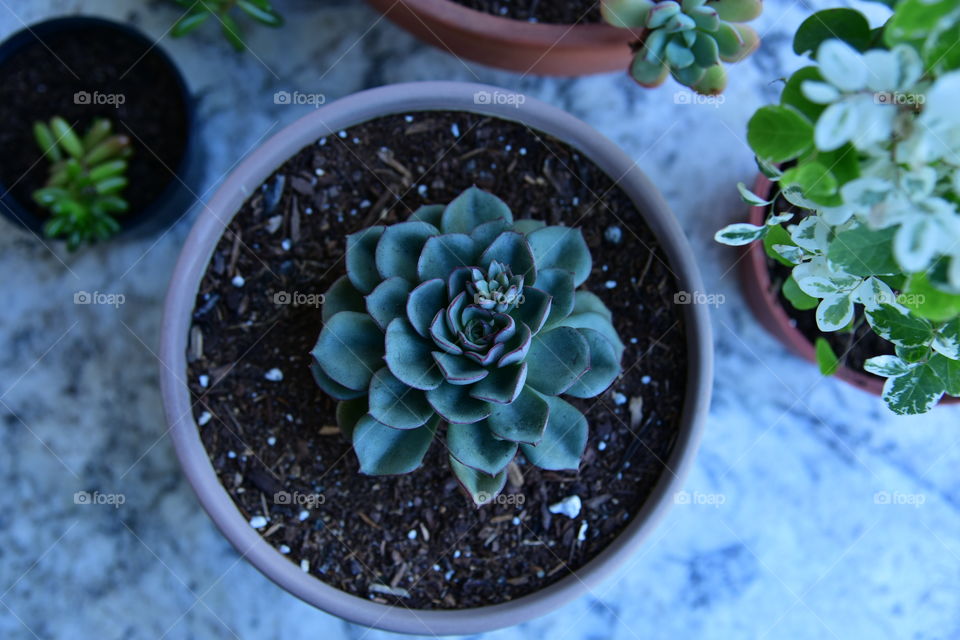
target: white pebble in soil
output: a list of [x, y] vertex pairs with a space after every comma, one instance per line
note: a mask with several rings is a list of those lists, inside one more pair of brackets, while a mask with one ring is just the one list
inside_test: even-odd
[[298, 518], [300, 521], [304, 521], [308, 519], [310, 515], [308, 511], [304, 510], [303, 510], [298, 514]]
[[267, 440], [267, 444], [272, 447], [276, 444], [276, 439], [274, 436], [270, 436]]
[[244, 286], [246, 280], [242, 276], [238, 274], [238, 275], [234, 276], [231, 282], [232, 282], [233, 286], [240, 288]]
[[308, 560], [304, 559], [303, 558], [300, 562], [300, 567], [303, 572], [308, 573], [310, 569], [310, 564]]
[[578, 541], [582, 542], [586, 540], [586, 533], [588, 529], [588, 524], [586, 520], [582, 521], [578, 531], [577, 538]]
[[198, 379], [199, 381], [200, 386], [204, 388], [207, 388], [209, 384], [209, 376], [204, 374], [205, 375], [200, 375]]
[[228, 451], [227, 456], [227, 457], [231, 459], [235, 459], [237, 456], [236, 452], [232, 451]]
[[209, 423], [212, 418], [211, 412], [205, 411], [200, 414], [197, 421], [199, 426], [204, 426]]
[[652, 378], [648, 375], [644, 375], [641, 379], [641, 383], [645, 385], [650, 383]]
[[284, 545], [280, 545], [278, 549], [281, 553], [285, 555], [290, 553], [291, 552], [291, 548], [287, 545], [283, 544]]
[[261, 529], [265, 527], [268, 523], [268, 519], [261, 515], [257, 515], [250, 519], [249, 523], [251, 527], [257, 529]]
[[617, 284], [617, 282], [613, 280], [609, 280], [604, 283], [604, 286], [608, 289], [612, 289], [616, 288]]
[[614, 403], [619, 406], [627, 403], [628, 399], [623, 393], [619, 392], [614, 392], [613, 397]]
[[282, 371], [278, 368], [272, 368], [265, 373], [264, 378], [269, 381], [275, 382], [279, 382], [283, 380], [283, 375]]
[[604, 451], [607, 447], [607, 443], [604, 441], [602, 441], [598, 443], [597, 448], [599, 451]]
[[572, 495], [565, 498], [559, 502], [549, 506], [549, 511], [554, 514], [562, 514], [572, 519], [579, 516], [582, 506], [581, 498], [577, 495]]
[[285, 239], [281, 242], [281, 246], [283, 250], [288, 251], [290, 250], [292, 246], [292, 241], [288, 238], [286, 239]]
[[455, 123], [451, 125], [451, 132], [453, 136], [459, 138], [460, 136], [460, 131], [459, 127], [457, 123]]
[[415, 530], [410, 530], [407, 534], [408, 539], [411, 540], [416, 540], [417, 536], [417, 531]]
[[414, 117], [411, 115], [406, 115], [405, 118], [404, 118], [407, 123], [411, 123], [414, 121]]
[[621, 242], [622, 238], [622, 229], [618, 226], [614, 225], [607, 228], [604, 233], [604, 238], [609, 242], [613, 244], [617, 244]]

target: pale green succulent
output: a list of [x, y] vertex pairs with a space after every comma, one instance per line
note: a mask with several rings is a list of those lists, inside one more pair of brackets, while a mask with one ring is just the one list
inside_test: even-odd
[[727, 78], [722, 62], [736, 62], [750, 55], [760, 45], [757, 31], [742, 23], [755, 19], [762, 11], [762, 0], [616, 0], [603, 0], [602, 13], [606, 21], [615, 26], [641, 30], [643, 35], [635, 47], [635, 54], [630, 73], [638, 83], [647, 87], [660, 86], [669, 73], [679, 82], [702, 94], [720, 94], [726, 86]]
[[595, 294], [579, 289], [591, 272], [592, 260], [580, 230], [527, 219], [516, 221], [506, 203], [492, 195], [472, 187], [448, 205], [428, 205], [414, 212], [407, 221], [387, 226], [373, 226], [347, 237], [346, 272], [326, 293], [323, 315], [324, 325], [314, 351], [313, 374], [320, 388], [339, 401], [336, 418], [343, 433], [352, 443], [363, 473], [378, 475], [409, 473], [419, 467], [441, 423], [446, 423], [445, 439], [452, 471], [478, 506], [493, 499], [504, 487], [507, 466], [519, 451], [535, 466], [552, 470], [576, 469], [586, 444], [588, 423], [580, 411], [559, 395], [590, 399], [606, 390], [619, 375], [623, 346], [611, 322], [611, 313]]

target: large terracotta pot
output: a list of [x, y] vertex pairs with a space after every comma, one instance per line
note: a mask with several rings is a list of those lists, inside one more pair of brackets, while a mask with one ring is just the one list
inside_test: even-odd
[[527, 74], [573, 76], [627, 69], [632, 58], [630, 43], [638, 39], [641, 33], [604, 24], [585, 24], [571, 25], [536, 23], [505, 18], [474, 10], [449, 0], [367, 0], [370, 5], [416, 37], [453, 55], [495, 67]]
[[623, 566], [671, 506], [694, 457], [708, 409], [712, 375], [712, 344], [707, 308], [703, 305], [686, 305], [681, 308], [689, 358], [684, 405], [674, 448], [664, 463], [667, 467], [643, 505], [616, 540], [576, 572], [539, 591], [503, 604], [460, 610], [413, 610], [381, 604], [340, 591], [301, 569], [264, 540], [248, 523], [220, 482], [203, 445], [192, 413], [190, 392], [185, 382], [188, 336], [198, 288], [209, 261], [225, 229], [246, 200], [280, 165], [317, 139], [385, 115], [437, 110], [460, 110], [519, 122], [555, 137], [578, 149], [610, 176], [618, 176], [618, 186], [631, 198], [662, 246], [682, 290], [698, 291], [703, 289], [695, 260], [679, 225], [653, 184], [646, 178], [629, 156], [585, 123], [554, 107], [529, 98], [517, 106], [475, 102], [477, 92], [504, 92], [494, 87], [461, 83], [430, 82], [388, 86], [361, 92], [316, 110], [272, 137], [238, 166], [202, 210], [184, 246], [171, 281], [164, 312], [160, 355], [163, 399], [175, 448], [186, 476], [212, 519], [242, 555], [274, 582], [310, 604], [353, 622], [399, 632], [427, 634], [471, 634], [516, 624], [544, 614], [581, 595]]

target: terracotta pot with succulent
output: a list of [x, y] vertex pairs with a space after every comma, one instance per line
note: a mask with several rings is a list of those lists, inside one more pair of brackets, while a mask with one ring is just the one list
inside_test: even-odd
[[200, 181], [201, 159], [195, 139], [193, 104], [182, 78], [170, 59], [151, 40], [127, 26], [97, 18], [73, 17], [50, 20], [30, 27], [9, 37], [0, 47], [0, 147], [6, 160], [0, 165], [0, 209], [6, 217], [39, 235], [65, 241], [70, 249], [120, 233], [156, 231], [183, 214], [195, 200], [192, 191]]
[[605, 0], [601, 3], [591, 0], [501, 2], [496, 0], [367, 0], [372, 6], [420, 39], [460, 57], [522, 73], [571, 76], [630, 68], [632, 74], [642, 86], [659, 86], [669, 73], [682, 83], [702, 93], [720, 93], [727, 82], [721, 62], [741, 60], [754, 50], [760, 41], [753, 29], [743, 24], [760, 14], [762, 0]]
[[748, 139], [763, 173], [754, 192], [739, 184], [742, 198], [752, 206], [750, 222], [731, 225], [717, 234], [718, 241], [733, 245], [747, 245], [742, 274], [747, 297], [761, 321], [794, 350], [819, 362], [820, 368], [882, 395], [891, 409], [900, 414], [924, 413], [941, 401], [955, 401], [960, 394], [960, 176], [960, 110], [960, 9], [953, 1], [900, 0], [883, 26], [872, 30], [863, 14], [851, 9], [831, 9], [814, 14], [798, 28], [793, 46], [798, 55], [813, 52], [813, 65], [799, 69], [785, 83], [780, 104], [761, 107], [748, 123]]
[[470, 633], [513, 624], [547, 612], [583, 592], [626, 561], [669, 503], [695, 450], [710, 391], [710, 333], [704, 307], [674, 304], [678, 290], [699, 290], [700, 280], [683, 235], [658, 194], [628, 157], [585, 124], [534, 99], [476, 100], [501, 89], [457, 83], [422, 83], [369, 90], [321, 108], [274, 137], [240, 166], [214, 196], [186, 243], [168, 294], [162, 342], [164, 399], [178, 455], [203, 504], [231, 542], [275, 582], [318, 607], [358, 623], [404, 632]]

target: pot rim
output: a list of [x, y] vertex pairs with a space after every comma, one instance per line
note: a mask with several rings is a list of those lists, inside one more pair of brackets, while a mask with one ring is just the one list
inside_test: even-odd
[[492, 39], [507, 40], [525, 45], [552, 46], [562, 39], [565, 46], [593, 45], [600, 41], [611, 41], [621, 45], [625, 44], [634, 30], [618, 27], [605, 23], [577, 23], [573, 24], [530, 22], [492, 14], [474, 9], [450, 0], [397, 0], [394, 4], [398, 3], [406, 5], [412, 11], [429, 16], [443, 25], [456, 31], [463, 31]]
[[[197, 172], [199, 144], [194, 100], [182, 72], [175, 62], [159, 43], [132, 25], [99, 16], [69, 15], [43, 20], [23, 27], [7, 36], [0, 44], [0, 65], [13, 58], [26, 46], [46, 36], [93, 28], [110, 29], [146, 46], [148, 52], [156, 54], [170, 70], [176, 82], [178, 97], [184, 111], [186, 132], [182, 153], [167, 183], [154, 200], [132, 217], [127, 214], [117, 217], [122, 229], [113, 237], [124, 236], [141, 228], [149, 226], [153, 220], [169, 215], [165, 208], [174, 205], [181, 197], [182, 188], [191, 189], [191, 174]], [[47, 238], [43, 233], [44, 218], [37, 216], [13, 195], [12, 188], [0, 182], [0, 213], [23, 228], [38, 236], [45, 242], [62, 242], [61, 238]]]
[[[767, 264], [767, 257], [761, 242], [755, 242], [743, 247], [744, 254], [741, 278], [746, 298], [760, 308], [753, 311], [763, 324], [772, 323], [767, 329], [795, 354], [813, 363], [817, 363], [814, 343], [797, 328], [772, 289], [772, 282]], [[883, 380], [843, 364], [837, 370], [834, 376], [859, 389], [877, 396], [883, 396]], [[763, 173], [758, 173], [754, 186], [754, 192], [768, 200], [774, 184]], [[749, 208], [748, 223], [759, 226], [763, 225], [767, 214], [767, 207], [754, 205]], [[960, 398], [944, 395], [939, 404], [951, 404], [960, 402]]]
[[369, 120], [391, 114], [444, 110], [463, 111], [513, 120], [553, 136], [578, 149], [610, 176], [621, 176], [617, 183], [630, 197], [657, 238], [678, 278], [677, 287], [693, 291], [703, 290], [699, 271], [681, 228], [657, 190], [629, 156], [587, 124], [557, 108], [529, 97], [519, 108], [504, 104], [477, 104], [474, 95], [480, 91], [514, 93], [494, 86], [454, 82], [424, 82], [392, 85], [363, 91], [319, 108], [280, 131], [252, 153], [230, 174], [200, 213], [178, 259], [166, 299], [161, 334], [161, 388], [172, 439], [185, 474], [206, 511], [237, 550], [272, 581], [312, 605], [354, 623], [401, 633], [454, 634], [477, 633], [516, 624], [546, 613], [583, 594], [626, 563], [632, 553], [664, 515], [692, 463], [708, 411], [712, 376], [712, 341], [708, 312], [705, 305], [684, 305], [682, 312], [687, 335], [688, 360], [687, 387], [677, 441], [664, 471], [643, 506], [619, 536], [583, 567], [548, 587], [506, 603], [459, 610], [415, 610], [379, 604], [342, 591], [305, 572], [271, 546], [248, 524], [219, 480], [202, 443], [191, 410], [189, 390], [182, 377], [186, 369], [187, 338], [199, 283], [224, 229], [248, 197], [284, 162], [313, 141]]

